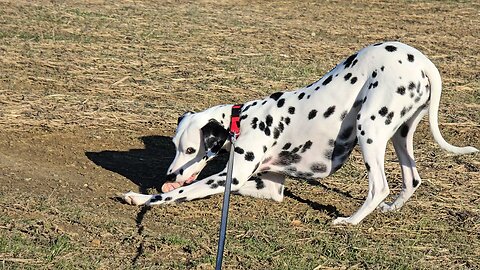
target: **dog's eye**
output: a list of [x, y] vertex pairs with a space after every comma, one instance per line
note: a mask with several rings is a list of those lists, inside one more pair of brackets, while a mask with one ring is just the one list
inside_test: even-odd
[[186, 154], [194, 154], [196, 151], [194, 148], [190, 147], [186, 149]]

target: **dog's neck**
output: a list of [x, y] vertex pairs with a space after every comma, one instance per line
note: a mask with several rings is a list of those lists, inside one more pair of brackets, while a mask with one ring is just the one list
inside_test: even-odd
[[228, 105], [221, 105], [213, 107], [205, 111], [210, 119], [213, 119], [217, 121], [227, 130], [229, 130], [231, 120], [232, 112], [232, 104]]

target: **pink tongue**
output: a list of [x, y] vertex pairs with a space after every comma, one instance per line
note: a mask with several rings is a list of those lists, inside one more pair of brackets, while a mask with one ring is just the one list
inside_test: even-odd
[[169, 192], [182, 186], [183, 184], [184, 183], [174, 182], [169, 182], [164, 184], [163, 184], [161, 189], [163, 193]]

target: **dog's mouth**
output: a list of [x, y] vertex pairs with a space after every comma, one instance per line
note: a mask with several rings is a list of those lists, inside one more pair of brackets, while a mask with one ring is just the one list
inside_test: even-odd
[[163, 184], [161, 189], [163, 193], [169, 192], [181, 187], [189, 184], [196, 180], [197, 177], [199, 173], [193, 173], [188, 179], [184, 181], [171, 182], [167, 182]]

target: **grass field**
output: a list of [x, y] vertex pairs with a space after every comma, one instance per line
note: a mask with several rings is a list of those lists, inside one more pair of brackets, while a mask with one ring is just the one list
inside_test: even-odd
[[[212, 269], [214, 265], [222, 196], [165, 207], [141, 208], [124, 205], [116, 199], [117, 195], [129, 190], [154, 193], [160, 185], [174, 153], [170, 139], [174, 132], [177, 117], [185, 111], [200, 110], [222, 103], [237, 103], [266, 96], [275, 91], [301, 87], [316, 80], [347, 56], [368, 44], [388, 40], [399, 40], [419, 49], [432, 59], [442, 73], [444, 90], [439, 114], [443, 135], [453, 144], [480, 147], [480, 4], [476, 1], [219, 1], [42, 1], [0, 1], [0, 269]], [[387, 214], [375, 212], [357, 226], [331, 226], [333, 218], [352, 214], [366, 197], [367, 181], [360, 153], [356, 148], [345, 167], [315, 186], [295, 179], [287, 182], [287, 198], [281, 203], [237, 196], [232, 197], [224, 269], [480, 269], [480, 155], [454, 156], [441, 150], [432, 139], [427, 122], [423, 120], [416, 134], [417, 164], [424, 183], [401, 211]], [[389, 145], [385, 165], [393, 195], [401, 188], [400, 168]], [[208, 170], [219, 169], [220, 161]]]

